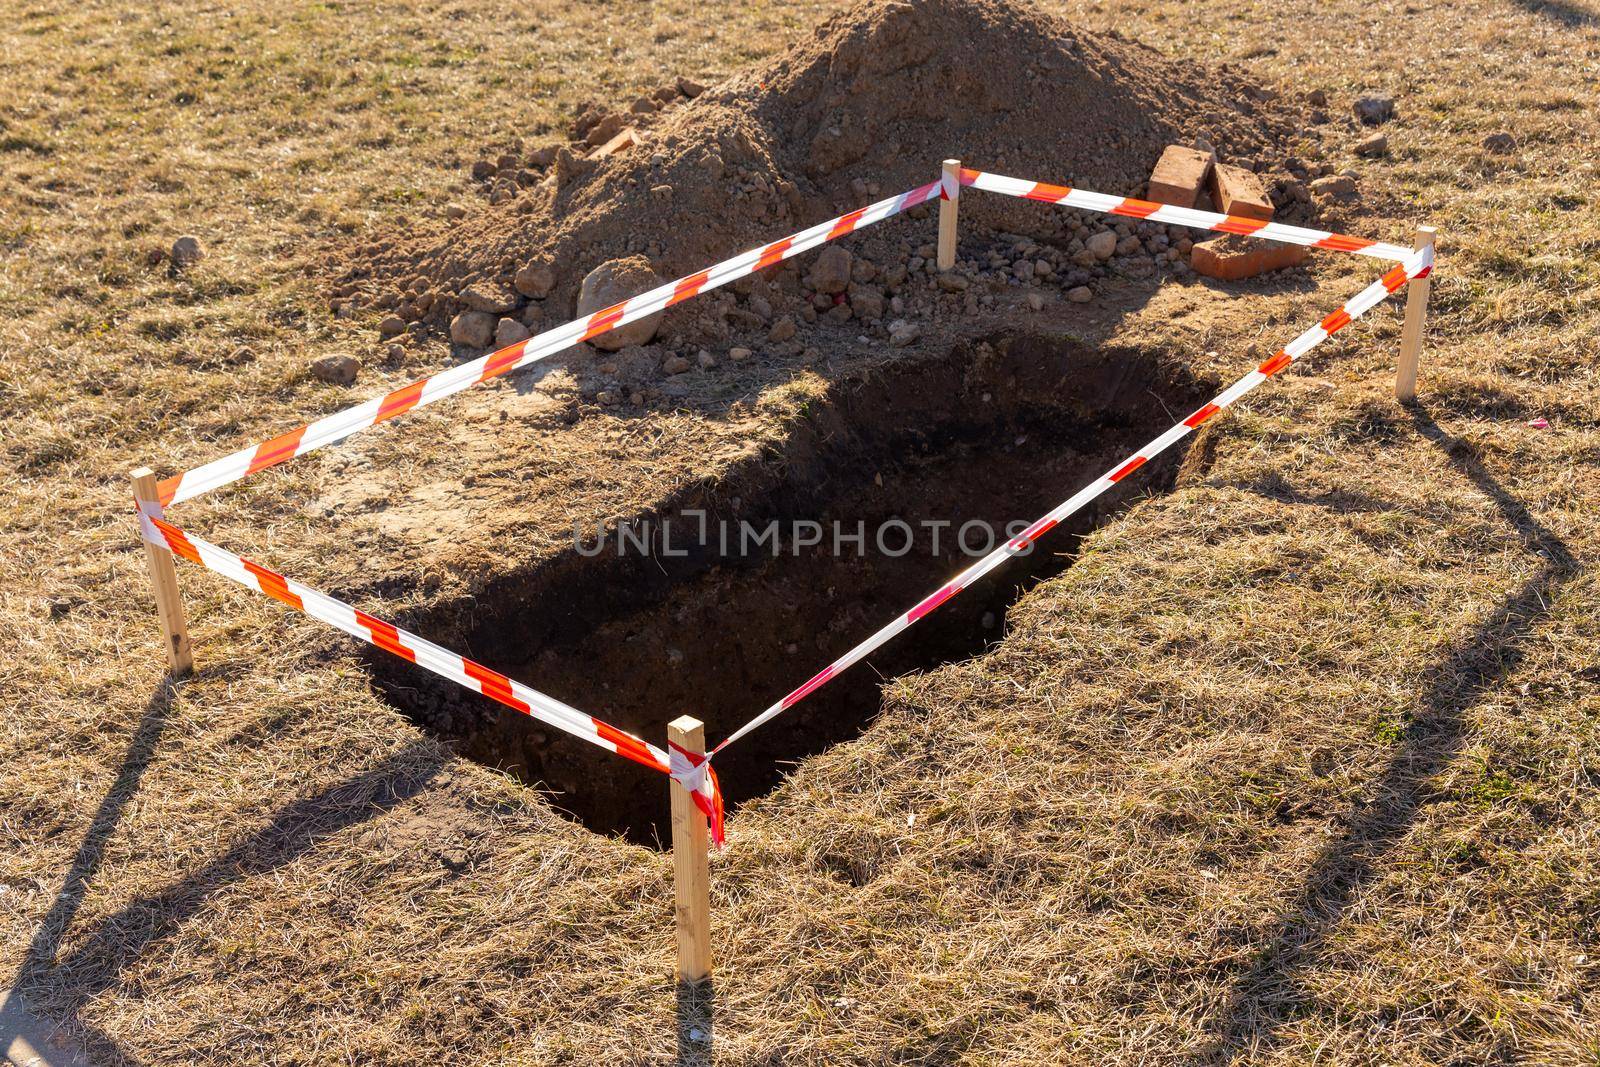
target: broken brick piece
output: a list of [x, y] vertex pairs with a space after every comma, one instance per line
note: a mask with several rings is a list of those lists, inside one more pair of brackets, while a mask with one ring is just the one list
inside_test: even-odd
[[1197, 199], [1204, 190], [1213, 160], [1212, 154], [1181, 146], [1169, 145], [1165, 149], [1152, 172], [1148, 184], [1147, 199], [1155, 202], [1193, 209]]
[[1304, 246], [1266, 240], [1227, 235], [1194, 244], [1191, 251], [1190, 264], [1197, 274], [1219, 280], [1234, 281], [1297, 265], [1307, 259], [1308, 249]]
[[622, 151], [634, 145], [637, 139], [636, 130], [632, 127], [625, 127], [589, 154], [588, 159], [595, 160], [603, 159]]
[[1264, 221], [1272, 221], [1273, 208], [1266, 186], [1256, 174], [1243, 168], [1217, 163], [1212, 168], [1210, 183], [1211, 196], [1217, 210], [1225, 214]]

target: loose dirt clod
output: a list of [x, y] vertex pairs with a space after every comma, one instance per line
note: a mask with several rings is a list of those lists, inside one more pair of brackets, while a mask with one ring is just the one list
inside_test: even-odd
[[360, 362], [354, 358], [346, 355], [337, 355], [317, 359], [311, 365], [311, 373], [320, 381], [338, 385], [350, 385], [355, 382], [361, 367]]
[[198, 238], [191, 235], [183, 235], [174, 241], [169, 254], [170, 259], [174, 266], [180, 269], [186, 268], [200, 261], [204, 256], [204, 249]]

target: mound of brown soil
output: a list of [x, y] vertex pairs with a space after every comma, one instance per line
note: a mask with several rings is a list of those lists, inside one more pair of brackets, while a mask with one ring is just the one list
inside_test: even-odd
[[[601, 160], [587, 160], [588, 144], [534, 154], [551, 162], [543, 178], [521, 169], [527, 187], [519, 196], [461, 218], [448, 232], [357, 248], [340, 293], [440, 325], [462, 307], [492, 304], [498, 313], [528, 304], [513, 281], [531, 263], [555, 268], [547, 323], [566, 319], [583, 274], [605, 259], [642, 252], [665, 278], [685, 274], [744, 248], [937, 177], [940, 159], [953, 156], [981, 168], [1124, 194], [1140, 194], [1153, 162], [1167, 142], [1207, 140], [1227, 159], [1273, 171], [1298, 116], [1229, 69], [1209, 70], [1174, 61], [1116, 34], [1087, 33], [1058, 18], [1009, 0], [867, 0], [821, 23], [813, 38], [676, 106], [626, 117], [642, 131], [640, 144]], [[1043, 216], [1016, 201], [982, 195], [964, 205], [964, 224], [1026, 233]]]

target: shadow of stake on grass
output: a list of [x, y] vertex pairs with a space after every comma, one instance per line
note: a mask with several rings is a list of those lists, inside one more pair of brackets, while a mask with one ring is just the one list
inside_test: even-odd
[[[163, 733], [180, 684], [165, 678], [147, 703], [125, 751], [114, 780], [92, 816], [52, 906], [40, 922], [15, 976], [6, 1001], [27, 1000], [27, 988], [50, 981], [61, 942], [76, 916], [87, 889], [102, 864], [108, 842], [135, 794]], [[60, 1028], [76, 1037], [83, 1045], [123, 1062], [129, 1057], [111, 1038], [77, 1019], [61, 1021]], [[24, 1036], [0, 1031], [0, 1056], [11, 1044], [14, 1037]]]
[[[161, 891], [133, 901], [104, 920], [68, 956], [58, 957], [60, 948], [104, 859], [109, 841], [140, 785], [161, 738], [181, 683], [167, 679], [150, 699], [130, 741], [115, 779], [94, 814], [51, 909], [41, 921], [12, 984], [8, 1000], [37, 990], [47, 1002], [69, 998], [73, 1006], [60, 1031], [76, 1039], [93, 1062], [138, 1062], [115, 1039], [74, 1017], [79, 1006], [110, 986], [156, 941], [178, 929], [214, 892], [232, 882], [262, 874], [294, 861], [331, 835], [388, 810], [421, 793], [442, 766], [434, 746], [420, 741], [378, 762], [360, 774], [283, 807], [266, 826], [245, 837], [212, 862]], [[9, 1046], [13, 1034], [0, 1032], [0, 1041]], [[427, 755], [435, 757], [418, 767], [418, 758]]]
[[1271, 1042], [1277, 1027], [1289, 1018], [1300, 1001], [1299, 976], [1313, 966], [1321, 945], [1362, 890], [1379, 874], [1385, 858], [1405, 835], [1432, 792], [1432, 780], [1449, 765], [1461, 747], [1461, 724], [1466, 713], [1522, 660], [1526, 641], [1560, 590], [1583, 570], [1563, 541], [1534, 518], [1527, 506], [1505, 489], [1476, 458], [1468, 445], [1437, 424], [1424, 407], [1412, 406], [1409, 411], [1418, 433], [1430, 442], [1493, 503], [1529, 552], [1545, 561], [1537, 574], [1504, 597], [1478, 627], [1458, 641], [1446, 658], [1429, 671], [1417, 702], [1418, 712], [1375, 784], [1374, 793], [1384, 800], [1352, 809], [1344, 830], [1312, 863], [1299, 897], [1285, 908], [1281, 923], [1251, 967], [1239, 977], [1220, 1018], [1210, 1059], [1228, 1062]]

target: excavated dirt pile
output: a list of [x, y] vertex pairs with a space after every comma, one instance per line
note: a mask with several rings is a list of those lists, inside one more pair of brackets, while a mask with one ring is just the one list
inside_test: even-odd
[[[1302, 213], [1289, 174], [1299, 166], [1285, 155], [1292, 130], [1305, 127], [1293, 106], [1231, 71], [1183, 64], [1117, 35], [1085, 32], [1060, 19], [1008, 0], [869, 0], [832, 17], [789, 51], [706, 90], [682, 79], [634, 102], [586, 108], [575, 118], [573, 144], [478, 161], [473, 171], [492, 201], [448, 224], [449, 230], [354, 248], [335, 299], [397, 312], [388, 332], [446, 328], [459, 312], [476, 309], [489, 317], [475, 327], [481, 335], [506, 317], [499, 343], [570, 317], [581, 280], [594, 266], [617, 257], [642, 254], [663, 279], [685, 274], [727, 255], [936, 177], [941, 159], [952, 155], [981, 168], [1123, 194], [1139, 194], [1164, 144], [1178, 142], [1213, 146], [1221, 158], [1263, 173], [1283, 206]], [[980, 194], [963, 203], [963, 241], [986, 231], [1057, 241], [1064, 261], [1109, 222]], [[1123, 238], [1141, 237], [1147, 264], [1119, 272], [1145, 276], [1183, 265], [1138, 225], [1117, 230], [1120, 258], [1134, 251]], [[1091, 283], [1122, 265], [1083, 253], [1055, 277], [1058, 282]], [[607, 135], [626, 127], [639, 132], [631, 148], [590, 159]], [[456, 336], [467, 347], [486, 347], [493, 338]], [[882, 317], [871, 298], [860, 318]]]

